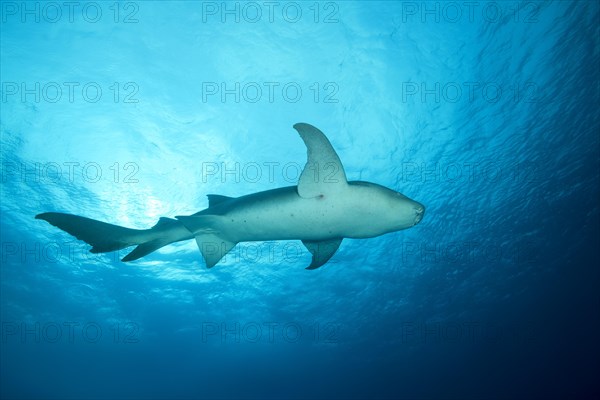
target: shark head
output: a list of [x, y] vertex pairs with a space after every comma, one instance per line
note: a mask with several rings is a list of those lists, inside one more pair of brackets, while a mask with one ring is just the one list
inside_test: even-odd
[[400, 193], [386, 187], [371, 182], [354, 181], [349, 182], [350, 186], [355, 193], [355, 198], [361, 202], [356, 204], [357, 215], [361, 215], [361, 227], [354, 226], [358, 233], [356, 237], [366, 237], [375, 236], [384, 233], [406, 229], [414, 226], [422, 220], [425, 212], [425, 207], [420, 203], [411, 199]]
[[377, 202], [381, 211], [385, 216], [386, 230], [391, 231], [403, 230], [417, 225], [423, 218], [425, 211], [425, 206], [418, 202], [409, 198], [401, 193], [395, 191], [380, 185], [371, 184], [375, 190], [376, 196], [372, 199]]
[[412, 227], [418, 224], [423, 218], [425, 211], [425, 206], [418, 202], [407, 197], [401, 193], [392, 191], [396, 197], [391, 202], [390, 208], [391, 208], [393, 215], [391, 219], [396, 226], [394, 230], [399, 230]]

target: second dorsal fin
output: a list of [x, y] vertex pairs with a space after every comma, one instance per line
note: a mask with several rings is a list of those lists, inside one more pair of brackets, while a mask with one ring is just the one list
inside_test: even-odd
[[170, 224], [177, 221], [174, 219], [169, 218], [165, 217], [160, 217], [158, 221], [152, 228], [156, 228], [161, 227], [167, 224]]

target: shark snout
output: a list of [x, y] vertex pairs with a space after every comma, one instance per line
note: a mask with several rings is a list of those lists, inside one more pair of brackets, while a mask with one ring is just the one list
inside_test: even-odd
[[425, 209], [425, 208], [423, 205], [419, 204], [415, 206], [414, 207], [415, 217], [414, 221], [414, 225], [418, 224], [422, 219], [424, 215]]

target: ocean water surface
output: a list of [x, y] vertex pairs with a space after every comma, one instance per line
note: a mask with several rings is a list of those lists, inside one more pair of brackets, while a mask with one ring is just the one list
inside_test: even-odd
[[[600, 240], [600, 5], [595, 1], [412, 2], [408, 1], [243, 2], [149, 1], [101, 2], [1, 2], [1, 294], [0, 398], [4, 399], [195, 398], [289, 399], [590, 398], [599, 398]], [[310, 255], [299, 241], [240, 243], [215, 268], [207, 269], [194, 241], [175, 243], [132, 263], [119, 261], [128, 251], [90, 255], [89, 246], [33, 216], [48, 211], [66, 212], [134, 228], [149, 228], [161, 217], [192, 214], [208, 206], [207, 194], [237, 196], [295, 184], [306, 159], [306, 148], [292, 125], [298, 122], [312, 123], [326, 134], [339, 155], [349, 179], [370, 181], [395, 189], [428, 207], [423, 221], [413, 228], [367, 240], [346, 239], [328, 264], [309, 272]]]

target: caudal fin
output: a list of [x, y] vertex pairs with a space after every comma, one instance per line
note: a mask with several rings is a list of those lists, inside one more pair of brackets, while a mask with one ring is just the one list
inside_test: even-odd
[[49, 212], [36, 215], [35, 219], [42, 219], [77, 238], [84, 241], [93, 247], [89, 252], [97, 253], [109, 252], [119, 250], [127, 247], [145, 242], [147, 238], [147, 231], [127, 228], [75, 215], [62, 213]]

